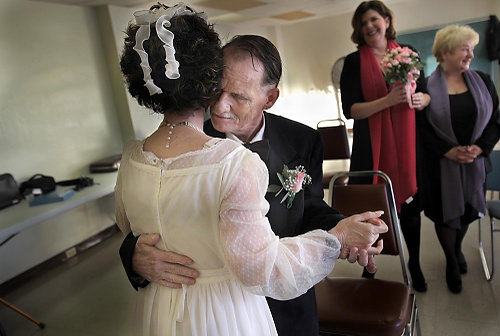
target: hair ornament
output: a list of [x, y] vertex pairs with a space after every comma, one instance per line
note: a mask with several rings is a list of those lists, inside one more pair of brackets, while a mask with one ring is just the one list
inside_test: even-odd
[[148, 61], [148, 55], [145, 51], [143, 45], [144, 41], [148, 40], [150, 36], [150, 25], [156, 21], [155, 27], [159, 39], [163, 42], [166, 56], [165, 76], [170, 79], [176, 79], [180, 77], [179, 70], [179, 63], [175, 58], [175, 49], [173, 44], [174, 34], [166, 28], [171, 27], [170, 19], [176, 16], [187, 15], [195, 15], [197, 14], [181, 3], [173, 7], [167, 8], [163, 7], [146, 10], [138, 11], [134, 13], [136, 23], [139, 27], [135, 35], [136, 42], [133, 49], [137, 52], [140, 57], [141, 61], [140, 65], [143, 71], [145, 86], [148, 90], [150, 95], [162, 93], [161, 88], [154, 84], [151, 74], [152, 70]]

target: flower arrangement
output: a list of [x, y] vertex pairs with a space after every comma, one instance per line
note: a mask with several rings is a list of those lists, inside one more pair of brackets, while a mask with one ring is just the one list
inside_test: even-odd
[[299, 165], [293, 170], [284, 165], [282, 173], [277, 172], [277, 175], [282, 185], [283, 186], [273, 185], [269, 185], [267, 192], [276, 192], [275, 196], [277, 197], [284, 189], [286, 192], [280, 203], [283, 203], [286, 199], [287, 203], [286, 204], [287, 208], [291, 207], [296, 194], [302, 190], [305, 185], [311, 184], [312, 178], [307, 174], [303, 166]]
[[390, 85], [394, 85], [398, 83], [410, 84], [412, 88], [416, 88], [416, 80], [420, 77], [420, 72], [424, 67], [424, 63], [419, 58], [419, 54], [407, 47], [398, 47], [391, 50], [387, 51], [381, 63], [384, 75], [384, 80]]
[[413, 108], [411, 96], [416, 90], [416, 80], [420, 77], [420, 72], [424, 67], [424, 63], [419, 58], [419, 54], [407, 47], [397, 47], [387, 51], [380, 63], [382, 67], [385, 82], [392, 86], [401, 83], [405, 85], [409, 108]]

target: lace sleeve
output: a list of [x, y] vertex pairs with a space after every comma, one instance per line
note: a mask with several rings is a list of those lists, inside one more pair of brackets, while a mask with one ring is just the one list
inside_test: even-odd
[[280, 300], [287, 300], [301, 295], [331, 272], [340, 251], [340, 244], [337, 238], [321, 230], [314, 230], [296, 237], [279, 239], [272, 231], [268, 220], [265, 216], [270, 206], [264, 197], [267, 189], [268, 179], [268, 172], [263, 162], [259, 160], [257, 156], [252, 154], [247, 157], [238, 168], [233, 178], [230, 182], [230, 186], [222, 202], [221, 211], [221, 240], [226, 260], [231, 271], [239, 280], [245, 286], [254, 293], [271, 297]]
[[122, 170], [125, 169], [124, 164], [122, 163], [118, 172], [117, 183], [116, 181], [114, 196], [115, 194], [115, 215], [117, 224], [121, 231], [126, 235], [131, 231], [130, 223], [127, 217], [122, 199], [122, 183], [121, 178], [122, 174]]

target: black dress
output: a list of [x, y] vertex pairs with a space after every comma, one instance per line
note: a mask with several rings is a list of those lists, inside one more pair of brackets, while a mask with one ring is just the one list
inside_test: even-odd
[[[423, 200], [424, 214], [439, 225], [443, 225], [442, 214], [440, 162], [443, 157], [453, 146], [437, 136], [427, 119], [423, 117], [423, 124], [420, 130], [422, 146], [422, 162]], [[449, 95], [450, 103], [451, 125], [460, 146], [472, 145], [471, 140], [472, 134], [477, 117], [477, 109], [470, 90], [464, 93], [455, 95]], [[495, 86], [487, 74], [477, 71], [483, 80], [492, 98], [493, 104], [493, 111], [490, 119], [482, 134], [474, 144], [481, 148], [483, 156], [488, 157], [500, 137], [499, 110], [499, 101]], [[464, 216], [457, 220], [446, 223], [445, 225], [459, 230], [461, 224], [467, 224], [478, 218], [478, 213], [470, 205], [466, 204]], [[491, 166], [487, 159], [486, 166], [488, 172]]]

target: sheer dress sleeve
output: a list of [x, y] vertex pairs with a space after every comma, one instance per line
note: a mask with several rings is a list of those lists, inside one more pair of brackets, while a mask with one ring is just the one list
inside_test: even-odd
[[270, 207], [264, 197], [268, 186], [268, 172], [266, 167], [257, 155], [248, 152], [238, 166], [229, 182], [229, 187], [222, 201], [220, 217], [220, 232], [223, 251], [230, 270], [242, 284], [255, 294], [268, 296], [280, 300], [287, 300], [301, 295], [331, 272], [340, 251], [340, 244], [337, 238], [322, 230], [314, 230], [299, 236], [280, 239], [272, 231], [268, 220], [265, 216]]
[[121, 174], [126, 165], [125, 160], [125, 149], [123, 155], [122, 163], [118, 172], [117, 182], [116, 183], [114, 192], [115, 200], [115, 212], [116, 222], [119, 228], [125, 236], [130, 232], [131, 232], [130, 223], [127, 217], [124, 206], [122, 198], [122, 189]]

